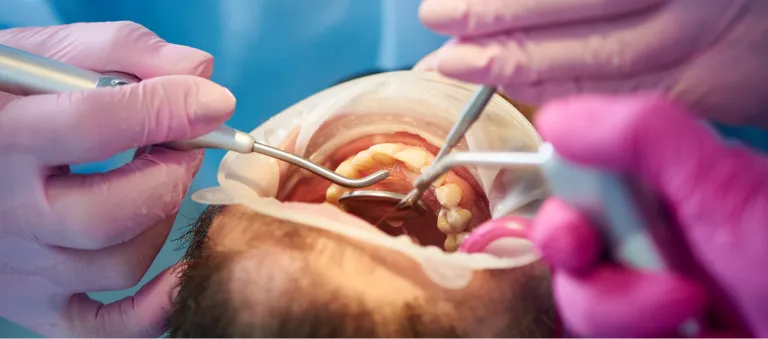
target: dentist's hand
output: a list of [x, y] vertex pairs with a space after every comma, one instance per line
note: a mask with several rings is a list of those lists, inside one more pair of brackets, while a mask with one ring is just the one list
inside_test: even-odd
[[[651, 95], [613, 97], [592, 95], [566, 99], [545, 105], [536, 119], [536, 125], [543, 138], [551, 142], [561, 155], [575, 162], [637, 177], [653, 186], [663, 199], [667, 200], [695, 257], [723, 289], [727, 291], [758, 338], [768, 336], [768, 271], [764, 268], [768, 254], [768, 159], [739, 146], [728, 145], [688, 110]], [[646, 273], [597, 262], [600, 242], [595, 231], [581, 214], [558, 199], [554, 198], [546, 202], [533, 222], [531, 237], [555, 269], [554, 290], [557, 304], [568, 328], [583, 336], [620, 336], [641, 337], [674, 335], [676, 327], [685, 319], [698, 315], [709, 296], [698, 284], [675, 275]]]
[[212, 56], [199, 50], [167, 43], [145, 28], [129, 22], [79, 24], [50, 27], [0, 30], [0, 43], [96, 71], [119, 71], [134, 74], [145, 80], [140, 84], [70, 93], [19, 97], [0, 92], [0, 315], [43, 335], [59, 337], [156, 337], [163, 333], [175, 281], [170, 272], [163, 273], [132, 297], [106, 305], [90, 299], [85, 292], [126, 289], [132, 287], [143, 277], [168, 235], [176, 213], [202, 158], [202, 152], [180, 152], [157, 147], [137, 155], [129, 165], [104, 174], [81, 175], [71, 174], [67, 165], [102, 160], [128, 149], [199, 136], [222, 124], [234, 110], [235, 100], [229, 91], [209, 81], [213, 63]]
[[764, 109], [768, 104], [768, 69], [765, 62], [768, 58], [768, 19], [768, 1], [760, 0], [618, 0], [423, 0], [419, 15], [425, 25], [438, 32], [457, 37], [422, 63], [420, 67], [433, 68], [445, 75], [472, 82], [499, 85], [501, 90], [515, 99], [537, 105], [550, 99], [576, 93], [598, 92], [605, 93], [622, 93], [651, 89], [665, 92], [705, 116], [725, 123], [757, 124], [768, 127], [768, 115]]

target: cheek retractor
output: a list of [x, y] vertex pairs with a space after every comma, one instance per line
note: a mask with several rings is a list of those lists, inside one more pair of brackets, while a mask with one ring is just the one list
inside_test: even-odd
[[[126, 85], [141, 81], [134, 76], [120, 73], [102, 74], [82, 69], [43, 57], [0, 45], [0, 90], [17, 95], [28, 95], [65, 92]], [[247, 133], [223, 125], [209, 133], [193, 139], [169, 142], [159, 146], [180, 150], [204, 149], [209, 148], [227, 150], [245, 154], [257, 153], [292, 164], [335, 184], [347, 188], [366, 188], [389, 177], [389, 171], [381, 170], [362, 178], [349, 178], [340, 175], [307, 159], [259, 142]]]

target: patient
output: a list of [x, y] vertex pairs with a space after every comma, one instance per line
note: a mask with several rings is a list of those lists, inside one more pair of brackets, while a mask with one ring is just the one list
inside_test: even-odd
[[[186, 236], [188, 244], [179, 292], [170, 321], [170, 336], [175, 337], [554, 337], [554, 316], [548, 269], [539, 262], [513, 269], [480, 271], [474, 274], [468, 286], [459, 290], [445, 288], [433, 282], [413, 259], [399, 252], [338, 234], [259, 213], [247, 207], [238, 204], [208, 207]], [[430, 212], [424, 218], [403, 223], [382, 223], [378, 228], [389, 235], [408, 234], [414, 242], [437, 246], [454, 252], [463, 235], [488, 217], [488, 202], [478, 191], [478, 184], [464, 171], [455, 171], [443, 178], [441, 185], [452, 189], [432, 190], [425, 196]], [[432, 156], [437, 150], [422, 140], [402, 134], [373, 140], [361, 138], [334, 153], [336, 159], [328, 165], [347, 175], [363, 175], [381, 168], [388, 168], [393, 176], [374, 188], [405, 192], [409, 186], [399, 184], [411, 179], [418, 169], [415, 158]], [[333, 205], [343, 189], [325, 184], [313, 177], [307, 177], [281, 197], [281, 213], [330, 218], [347, 226], [375, 229], [372, 224], [351, 216]]]

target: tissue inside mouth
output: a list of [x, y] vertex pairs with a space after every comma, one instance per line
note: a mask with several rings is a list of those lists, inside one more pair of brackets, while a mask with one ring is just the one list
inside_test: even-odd
[[[437, 180], [424, 195], [422, 201], [428, 209], [426, 214], [418, 218], [401, 221], [387, 220], [377, 223], [380, 220], [365, 220], [371, 223], [376, 223], [378, 228], [392, 236], [407, 234], [415, 243], [426, 246], [432, 245], [450, 252], [455, 251], [469, 232], [479, 224], [491, 218], [487, 199], [477, 181], [467, 170], [462, 168], [447, 173]], [[323, 164], [340, 174], [352, 178], [362, 177], [384, 168], [390, 172], [390, 177], [364, 190], [380, 190], [405, 194], [413, 188], [412, 183], [431, 163], [439, 149], [421, 137], [407, 132], [373, 134], [357, 138], [330, 152]], [[355, 190], [331, 184], [321, 178], [297, 172], [299, 177], [283, 196], [282, 201], [317, 203], [327, 202], [338, 206], [338, 199], [343, 193]]]

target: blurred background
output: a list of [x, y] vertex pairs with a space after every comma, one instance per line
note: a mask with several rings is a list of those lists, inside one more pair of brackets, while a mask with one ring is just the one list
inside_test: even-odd
[[[249, 132], [268, 118], [304, 98], [345, 79], [361, 73], [409, 68], [425, 55], [439, 47], [446, 39], [428, 32], [419, 22], [417, 14], [418, 0], [116, 0], [0, 0], [0, 28], [53, 25], [87, 21], [91, 22], [128, 20], [142, 24], [169, 42], [191, 46], [207, 51], [215, 57], [214, 81], [230, 89], [238, 99], [236, 112], [229, 125]], [[184, 251], [175, 241], [205, 207], [187, 199], [182, 204], [173, 232], [142, 284], [179, 259]], [[189, 192], [216, 185], [216, 171], [224, 152], [210, 150]], [[722, 133], [762, 149], [768, 149], [768, 135], [762, 130], [717, 126]], [[72, 169], [78, 172], [104, 171], [123, 165], [133, 155], [127, 152], [102, 163], [80, 165]], [[37, 337], [39, 336], [0, 318], [0, 337]], [[137, 291], [137, 287], [123, 291], [97, 293], [93, 296], [105, 303], [117, 300]]]
[[[238, 99], [236, 111], [229, 125], [249, 132], [268, 118], [302, 99], [351, 76], [371, 71], [409, 68], [425, 55], [439, 47], [446, 40], [426, 30], [419, 22], [417, 12], [419, 0], [144, 0], [119, 1], [99, 0], [1, 0], [0, 5], [0, 28], [53, 25], [87, 21], [113, 21], [128, 20], [142, 24], [169, 42], [191, 46], [211, 53], [215, 58], [214, 81], [230, 89]], [[170, 237], [142, 284], [179, 259], [184, 251], [174, 242], [205, 207], [187, 199], [182, 204], [180, 213]], [[216, 185], [216, 171], [224, 152], [208, 151], [200, 171], [189, 192]], [[122, 154], [102, 163], [81, 165], [72, 169], [78, 172], [106, 171], [130, 161], [132, 154]], [[35, 334], [0, 318], [0, 337], [40, 337]], [[97, 293], [92, 296], [106, 303], [117, 300], [135, 292], [138, 287], [124, 291]]]

